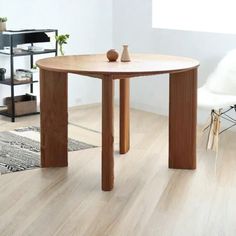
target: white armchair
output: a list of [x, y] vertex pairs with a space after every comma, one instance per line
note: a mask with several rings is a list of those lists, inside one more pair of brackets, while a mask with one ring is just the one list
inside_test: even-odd
[[[206, 82], [204, 86], [198, 89], [198, 106], [201, 108], [207, 109], [211, 111], [210, 122], [204, 130], [210, 129], [209, 130], [207, 146], [207, 149], [218, 150], [218, 142], [219, 134], [232, 127], [236, 125], [236, 120], [230, 116], [229, 116], [228, 112], [233, 109], [236, 111], [236, 50], [233, 50], [226, 55], [220, 62], [215, 70], [209, 77]], [[220, 130], [220, 123], [221, 118], [226, 120], [231, 123], [229, 127], [223, 130]]]

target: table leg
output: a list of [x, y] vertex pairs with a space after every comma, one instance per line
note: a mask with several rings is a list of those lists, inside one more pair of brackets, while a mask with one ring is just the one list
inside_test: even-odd
[[67, 126], [68, 122], [67, 97], [67, 74], [63, 73], [53, 72], [40, 69], [40, 96], [41, 100], [40, 104], [41, 116], [40, 114], [41, 128], [41, 167], [63, 167], [68, 165], [67, 154], [68, 156], [67, 147], [68, 133]]
[[128, 78], [124, 79], [120, 79], [120, 154], [124, 154], [128, 152], [130, 148], [130, 106], [130, 79]]
[[197, 68], [189, 71], [171, 74], [170, 77], [170, 95], [169, 118], [169, 167], [179, 169], [196, 169], [196, 133], [197, 101]]
[[111, 76], [105, 76], [102, 80], [102, 190], [105, 191], [109, 191], [113, 189], [114, 177], [114, 146], [113, 148], [114, 140], [114, 135], [113, 112], [114, 106], [113, 108], [114, 98], [114, 82]]

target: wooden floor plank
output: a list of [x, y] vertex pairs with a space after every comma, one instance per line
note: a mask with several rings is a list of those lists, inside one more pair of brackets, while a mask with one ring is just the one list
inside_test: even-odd
[[[131, 110], [131, 145], [129, 153], [123, 155], [119, 155], [119, 110], [116, 106], [114, 118], [115, 128], [115, 186], [112, 192], [102, 192], [100, 188], [101, 168], [101, 133], [101, 105], [92, 107], [74, 108], [70, 110], [69, 119], [75, 126], [69, 125], [69, 136], [74, 138], [79, 137], [82, 141], [98, 145], [98, 148], [69, 153], [69, 168], [39, 169], [4, 175], [0, 176], [0, 235], [35, 235], [49, 235], [124, 236], [141, 236], [172, 235], [176, 236], [203, 235], [211, 236], [220, 235], [234, 236], [236, 232], [236, 207], [235, 203], [236, 195], [236, 150], [235, 143], [236, 133], [228, 131], [220, 137], [220, 149], [217, 159], [214, 153], [205, 151], [205, 144], [206, 138], [198, 130], [197, 146], [198, 166], [197, 170], [174, 170], [168, 168], [168, 118], [137, 110]], [[0, 130], [11, 130], [20, 127], [39, 124], [38, 116], [19, 119], [13, 124], [1, 117], [0, 123], [5, 124], [0, 126]], [[95, 131], [84, 129], [80, 127], [87, 127]]]

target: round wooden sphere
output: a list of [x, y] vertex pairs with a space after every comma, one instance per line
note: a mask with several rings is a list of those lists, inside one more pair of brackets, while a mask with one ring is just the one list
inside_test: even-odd
[[119, 57], [119, 53], [114, 49], [112, 49], [108, 51], [106, 55], [107, 55], [107, 57], [110, 62], [114, 62], [117, 61], [118, 57]]

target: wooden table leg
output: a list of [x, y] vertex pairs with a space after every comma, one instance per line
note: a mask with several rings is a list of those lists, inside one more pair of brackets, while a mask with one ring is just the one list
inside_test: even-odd
[[63, 73], [53, 72], [40, 69], [40, 98], [41, 100], [40, 105], [41, 113], [40, 117], [41, 125], [41, 167], [64, 167], [68, 165], [68, 154], [67, 150], [68, 130], [67, 124], [68, 126], [67, 93], [67, 74]]
[[105, 191], [109, 191], [113, 189], [114, 177], [114, 146], [113, 148], [114, 142], [114, 132], [113, 115], [114, 109], [113, 105], [114, 101], [114, 82], [111, 76], [105, 76], [102, 80], [102, 190]]
[[120, 154], [124, 154], [128, 152], [130, 148], [130, 79], [128, 78], [124, 79], [120, 79]]
[[171, 74], [170, 77], [170, 95], [169, 118], [169, 167], [179, 169], [196, 169], [196, 133], [197, 103], [197, 68], [189, 71], [179, 73]]

